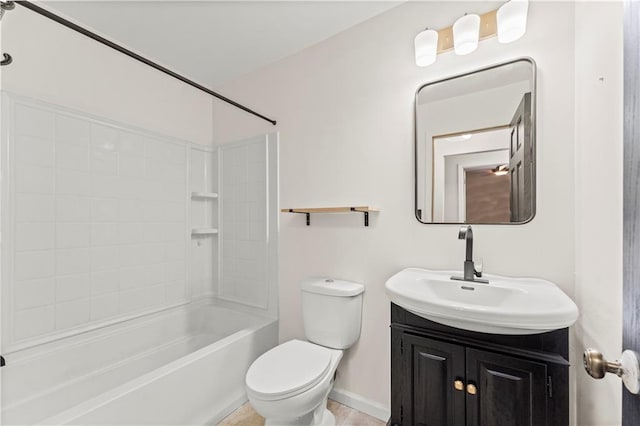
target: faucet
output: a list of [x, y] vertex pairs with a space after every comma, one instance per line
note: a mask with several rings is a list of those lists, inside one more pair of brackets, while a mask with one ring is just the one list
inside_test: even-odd
[[481, 267], [477, 269], [473, 261], [473, 233], [470, 225], [465, 225], [460, 227], [458, 235], [458, 239], [465, 240], [466, 246], [466, 253], [464, 265], [463, 277], [452, 276], [451, 279], [454, 280], [468, 281], [482, 283], [488, 283], [489, 281], [485, 279], [481, 279], [482, 275], [482, 269]]

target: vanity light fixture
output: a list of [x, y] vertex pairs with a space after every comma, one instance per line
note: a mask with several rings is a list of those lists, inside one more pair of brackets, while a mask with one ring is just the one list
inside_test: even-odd
[[490, 171], [496, 176], [502, 176], [508, 174], [509, 170], [508, 165], [499, 165]]
[[[477, 49], [479, 41], [498, 36], [499, 43], [509, 43], [522, 37], [526, 30], [526, 26], [528, 6], [528, 0], [510, 0], [499, 8], [480, 15], [472, 14], [466, 14], [455, 21], [454, 25], [438, 30], [426, 30], [419, 33], [414, 39], [416, 64], [422, 67], [430, 65], [435, 62], [437, 55], [452, 50], [458, 55], [466, 55]], [[433, 51], [435, 45], [435, 54]]]
[[480, 16], [473, 14], [466, 14], [463, 16], [456, 20], [452, 27], [453, 32], [454, 50], [457, 55], [466, 55], [476, 50], [478, 46], [480, 23]]
[[510, 43], [522, 37], [526, 30], [528, 6], [528, 0], [510, 0], [499, 8], [496, 15], [497, 25], [497, 31], [498, 41], [501, 43]]
[[438, 31], [427, 29], [421, 32], [416, 36], [414, 41], [415, 51], [416, 66], [424, 67], [433, 64], [436, 60], [438, 44]]

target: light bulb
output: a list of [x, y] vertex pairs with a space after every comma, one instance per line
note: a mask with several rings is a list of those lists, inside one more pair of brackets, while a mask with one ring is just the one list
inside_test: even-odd
[[457, 55], [466, 55], [477, 49], [479, 37], [480, 17], [475, 14], [468, 14], [455, 21], [453, 25], [454, 50]]
[[421, 32], [416, 36], [414, 41], [415, 49], [415, 58], [417, 66], [424, 67], [432, 64], [435, 62], [437, 54], [438, 36], [438, 31], [428, 29]]
[[510, 43], [522, 37], [526, 31], [527, 16], [528, 8], [528, 0], [510, 0], [499, 8], [496, 15], [497, 23], [497, 32], [499, 43]]

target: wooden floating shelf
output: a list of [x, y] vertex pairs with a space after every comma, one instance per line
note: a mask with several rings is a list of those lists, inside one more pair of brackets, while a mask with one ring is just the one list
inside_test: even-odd
[[212, 228], [196, 228], [192, 229], [191, 234], [193, 236], [200, 236], [213, 235], [218, 233], [218, 229]]
[[208, 192], [192, 192], [191, 197], [193, 199], [214, 199], [218, 198], [218, 193]]
[[379, 210], [372, 208], [368, 206], [357, 206], [355, 207], [331, 207], [309, 208], [301, 208], [281, 209], [281, 212], [287, 213], [291, 213], [306, 214], [306, 223], [308, 227], [310, 224], [310, 213], [343, 213], [358, 212], [364, 214], [364, 226], [369, 226], [369, 212], [378, 212]]

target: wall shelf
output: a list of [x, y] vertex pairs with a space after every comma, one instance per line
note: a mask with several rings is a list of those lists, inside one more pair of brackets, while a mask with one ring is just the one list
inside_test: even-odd
[[214, 228], [193, 228], [191, 232], [192, 237], [193, 236], [200, 236], [213, 235], [218, 233], [218, 229]]
[[210, 192], [192, 192], [191, 194], [191, 198], [194, 199], [214, 199], [218, 198], [218, 193]]
[[287, 213], [291, 213], [306, 214], [306, 225], [309, 226], [310, 224], [310, 213], [345, 213], [354, 212], [363, 213], [364, 217], [364, 226], [369, 226], [369, 212], [378, 212], [379, 210], [372, 208], [368, 206], [357, 206], [355, 207], [332, 207], [310, 208], [301, 208], [281, 209], [281, 212]]

